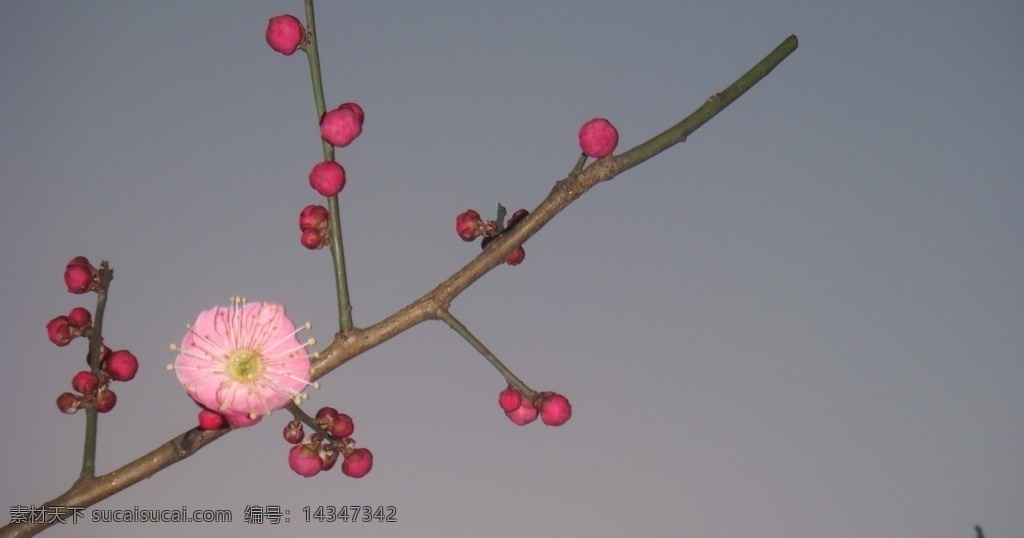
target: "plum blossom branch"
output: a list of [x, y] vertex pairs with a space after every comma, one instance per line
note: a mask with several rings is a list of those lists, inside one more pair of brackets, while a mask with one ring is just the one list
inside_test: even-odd
[[611, 156], [597, 160], [577, 174], [573, 173], [557, 182], [546, 198], [511, 230], [495, 240], [474, 259], [422, 297], [372, 326], [339, 333], [332, 344], [312, 363], [312, 378], [317, 379], [351, 359], [427, 319], [439, 319], [437, 313], [446, 310], [454, 298], [492, 269], [503, 263], [508, 255], [536, 233], [566, 207], [599, 183], [611, 180], [623, 171], [638, 165], [685, 139], [766, 76], [797, 48], [798, 42], [796, 36], [790, 36], [735, 82], [711, 98], [704, 104], [680, 122], [645, 142], [617, 156]]
[[[577, 174], [573, 173], [559, 181], [535, 210], [454, 274], [418, 299], [387, 317], [366, 328], [344, 327], [311, 365], [311, 380], [318, 379], [353, 358], [428, 319], [439, 319], [458, 295], [492, 269], [503, 263], [510, 252], [519, 247], [570, 204], [599, 183], [610, 180], [625, 170], [636, 166], [683, 140], [761, 80], [797, 48], [797, 37], [790, 36], [733, 84], [716, 94], [694, 112], [672, 127], [622, 154], [597, 160]], [[203, 431], [195, 428], [179, 435], [145, 455], [107, 474], [78, 481], [65, 493], [45, 503], [43, 507], [82, 507], [94, 504], [188, 457], [232, 430]], [[46, 523], [12, 523], [0, 529], [0, 538], [31, 536], [51, 525], [52, 521]]]

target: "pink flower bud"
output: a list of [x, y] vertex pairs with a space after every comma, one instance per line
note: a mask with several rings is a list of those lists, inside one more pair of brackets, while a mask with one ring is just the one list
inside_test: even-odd
[[57, 398], [57, 405], [61, 412], [68, 414], [73, 414], [80, 408], [81, 402], [81, 397], [66, 391]]
[[225, 426], [226, 420], [224, 416], [219, 413], [203, 408], [198, 414], [198, 424], [199, 428], [205, 431], [209, 431], [221, 429]]
[[71, 327], [72, 327], [80, 332], [91, 324], [91, 313], [86, 309], [82, 307], [74, 307], [68, 315], [68, 321]]
[[99, 380], [97, 375], [90, 371], [81, 371], [72, 378], [72, 388], [82, 394], [87, 396], [96, 392], [99, 386]]
[[505, 413], [512, 422], [520, 426], [525, 425], [533, 421], [537, 418], [538, 412], [531, 401], [527, 398], [523, 398], [520, 407], [515, 410], [510, 412]]
[[346, 455], [341, 467], [342, 472], [346, 475], [355, 478], [360, 478], [364, 476], [371, 470], [373, 462], [373, 457], [371, 452], [365, 448], [357, 448]]
[[580, 130], [579, 135], [579, 143], [583, 153], [590, 157], [599, 159], [611, 154], [615, 150], [618, 140], [618, 133], [614, 126], [604, 118], [595, 118], [585, 123]]
[[286, 441], [292, 444], [298, 444], [304, 439], [304, 430], [301, 422], [297, 420], [291, 420], [286, 426], [283, 431], [283, 435]]
[[520, 392], [512, 386], [510, 385], [499, 394], [499, 405], [505, 413], [513, 412], [521, 406], [522, 400], [522, 396]]
[[305, 39], [304, 30], [301, 23], [295, 16], [285, 14], [274, 17], [269, 20], [266, 32], [266, 40], [272, 49], [286, 56], [294, 53], [299, 47]]
[[541, 393], [540, 414], [542, 420], [546, 425], [553, 426], [559, 426], [570, 420], [572, 412], [570, 403], [567, 398], [559, 394], [551, 392]]
[[126, 381], [130, 380], [136, 375], [138, 368], [138, 362], [135, 356], [130, 352], [126, 350], [120, 350], [112, 353], [103, 363], [103, 369], [109, 374], [111, 379], [118, 381]]
[[479, 214], [473, 210], [468, 210], [456, 216], [456, 230], [461, 239], [468, 242], [474, 240], [480, 232], [483, 222]]
[[511, 266], [515, 266], [521, 264], [525, 257], [525, 250], [523, 246], [519, 246], [516, 250], [512, 251], [507, 257], [505, 263]]
[[326, 246], [329, 234], [313, 229], [305, 229], [300, 236], [300, 243], [306, 248], [311, 250], [320, 249]]
[[90, 266], [76, 265], [68, 265], [64, 273], [64, 278], [68, 291], [75, 294], [82, 294], [88, 292], [93, 286], [95, 282], [94, 273]]
[[321, 462], [317, 453], [307, 445], [302, 444], [293, 446], [289, 451], [288, 462], [291, 469], [298, 474], [305, 477], [310, 477], [315, 475], [321, 471]]
[[[325, 429], [329, 428], [330, 421], [339, 414], [335, 408], [328, 406], [324, 406], [318, 410], [315, 416], [320, 426]], [[320, 423], [322, 419], [324, 422]]]
[[510, 230], [514, 227], [523, 219], [530, 213], [524, 209], [519, 209], [512, 214], [508, 219], [505, 227], [506, 231]]
[[340, 413], [335, 417], [333, 419], [330, 429], [328, 430], [335, 439], [342, 439], [351, 436], [354, 431], [354, 421], [346, 414]]
[[63, 315], [55, 318], [47, 323], [46, 327], [48, 336], [51, 342], [58, 346], [62, 347], [68, 345], [72, 338], [71, 330], [68, 317]]
[[329, 213], [327, 209], [319, 205], [309, 205], [304, 208], [300, 214], [299, 223], [299, 227], [301, 231], [326, 229], [328, 226]]
[[325, 113], [320, 123], [320, 130], [322, 138], [335, 147], [345, 147], [361, 134], [363, 121], [363, 112], [361, 108], [353, 103], [346, 103], [331, 111]]
[[344, 168], [336, 162], [332, 161], [325, 161], [315, 165], [309, 175], [309, 183], [312, 188], [322, 195], [328, 197], [336, 195], [345, 187], [346, 177]]
[[95, 401], [96, 408], [98, 412], [103, 413], [109, 412], [116, 404], [117, 399], [115, 393], [104, 386], [97, 393]]

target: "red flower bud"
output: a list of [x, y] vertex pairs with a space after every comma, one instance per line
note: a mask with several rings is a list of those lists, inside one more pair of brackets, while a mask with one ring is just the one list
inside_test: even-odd
[[479, 214], [473, 210], [468, 210], [456, 216], [456, 230], [461, 239], [468, 242], [474, 240], [480, 232], [483, 222]]
[[283, 431], [283, 435], [286, 441], [292, 444], [298, 444], [304, 439], [304, 430], [301, 422], [297, 420], [293, 420], [287, 423]]
[[198, 425], [201, 430], [208, 431], [217, 430], [223, 428], [226, 423], [225, 417], [219, 413], [203, 408], [198, 414]]
[[317, 453], [306, 444], [300, 444], [294, 446], [290, 449], [288, 459], [289, 467], [294, 471], [304, 477], [310, 477], [315, 475], [321, 471], [321, 462]]
[[357, 448], [346, 455], [341, 467], [342, 472], [348, 476], [355, 478], [360, 478], [364, 476], [372, 469], [373, 459], [372, 453], [368, 449], [362, 448]]
[[95, 402], [97, 411], [101, 413], [109, 412], [116, 404], [117, 399], [115, 393], [104, 386], [97, 393]]
[[136, 375], [138, 368], [138, 361], [132, 353], [126, 350], [120, 350], [112, 353], [103, 363], [102, 367], [109, 374], [111, 379], [118, 381], [126, 381], [130, 380]]
[[499, 405], [505, 413], [513, 412], [521, 406], [522, 400], [522, 396], [520, 392], [512, 386], [510, 385], [499, 394]]
[[521, 264], [525, 257], [525, 250], [523, 246], [519, 246], [516, 250], [512, 251], [507, 257], [505, 263], [511, 266], [515, 266]]
[[559, 426], [570, 420], [572, 412], [570, 403], [567, 398], [559, 394], [551, 392], [541, 393], [540, 414], [542, 420], [546, 425], [553, 426]]
[[72, 338], [71, 330], [68, 317], [63, 315], [55, 318], [46, 324], [47, 331], [50, 341], [56, 345], [62, 347], [68, 345]]
[[69, 265], [64, 272], [64, 278], [67, 288], [70, 293], [79, 294], [85, 293], [91, 289], [95, 283], [94, 272], [91, 267], [80, 265]]
[[80, 333], [91, 324], [91, 313], [86, 309], [82, 307], [74, 307], [68, 315], [68, 321], [70, 325]]
[[336, 439], [342, 439], [351, 436], [354, 431], [354, 421], [346, 414], [340, 413], [333, 418], [331, 426], [329, 430], [332, 436]]
[[322, 195], [328, 197], [336, 195], [344, 188], [346, 181], [345, 169], [335, 161], [325, 161], [315, 165], [309, 175], [309, 183], [312, 188]]
[[87, 396], [96, 392], [99, 386], [99, 380], [96, 374], [90, 371], [81, 371], [72, 378], [72, 388], [73, 388], [80, 393]]
[[510, 230], [529, 214], [528, 210], [523, 209], [519, 209], [512, 214], [508, 219], [505, 227], [506, 231]]
[[285, 14], [274, 17], [269, 20], [266, 32], [266, 40], [272, 49], [284, 55], [291, 55], [296, 51], [305, 39], [304, 30], [299, 20], [293, 16]]
[[599, 159], [611, 154], [617, 146], [618, 138], [618, 133], [614, 126], [604, 118], [595, 118], [585, 123], [581, 128], [579, 134], [579, 143], [583, 153], [590, 157]]
[[82, 401], [80, 396], [68, 392], [64, 392], [57, 399], [57, 405], [61, 412], [68, 414], [73, 414], [79, 409]]
[[320, 231], [313, 229], [305, 229], [300, 236], [300, 243], [308, 249], [313, 250], [322, 248], [326, 245], [329, 234], [320, 232]]
[[320, 130], [322, 138], [335, 147], [345, 147], [361, 134], [364, 115], [362, 109], [354, 103], [346, 103], [333, 110], [325, 113], [320, 122]]
[[327, 209], [319, 205], [308, 205], [301, 211], [299, 221], [299, 227], [301, 231], [326, 229], [328, 226], [329, 213]]

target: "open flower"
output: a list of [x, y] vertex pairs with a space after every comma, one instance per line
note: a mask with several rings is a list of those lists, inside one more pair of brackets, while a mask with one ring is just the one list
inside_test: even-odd
[[301, 399], [301, 390], [310, 384], [310, 362], [306, 346], [315, 343], [312, 339], [303, 344], [296, 337], [298, 331], [310, 328], [308, 323], [297, 330], [282, 305], [270, 303], [246, 303], [244, 298], [234, 297], [228, 307], [219, 306], [201, 313], [184, 338], [180, 347], [171, 346], [180, 352], [173, 367], [186, 392], [200, 405], [224, 416], [232, 426], [250, 426], [264, 415], [287, 405], [289, 401]]

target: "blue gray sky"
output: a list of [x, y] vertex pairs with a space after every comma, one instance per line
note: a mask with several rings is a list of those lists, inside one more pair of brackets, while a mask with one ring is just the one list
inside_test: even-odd
[[[456, 300], [451, 310], [531, 386], [567, 394], [575, 416], [562, 428], [512, 426], [495, 403], [504, 381], [464, 342], [440, 323], [420, 326], [332, 372], [305, 407], [335, 406], [355, 418], [357, 440], [375, 453], [375, 469], [359, 481], [335, 471], [304, 480], [288, 469], [281, 412], [93, 507], [231, 509], [236, 521], [222, 525], [81, 523], [50, 530], [53, 536], [307, 535], [400, 536], [920, 536], [971, 537], [976, 523], [992, 538], [1024, 535], [1024, 180], [1024, 9], [1019, 2], [696, 2], [590, 2], [321, 2], [317, 15], [328, 106], [356, 100], [366, 111], [364, 134], [337, 155], [349, 173], [341, 204], [356, 325], [369, 325], [424, 293], [478, 253], [455, 236], [452, 218], [464, 209], [533, 208], [578, 158], [577, 129], [590, 117], [608, 117], [618, 128], [623, 150], [680, 120], [793, 33], [801, 47], [769, 77], [681, 145], [587, 194], [528, 242], [522, 266], [498, 268]], [[283, 303], [296, 322], [313, 321], [312, 336], [329, 343], [335, 318], [329, 256], [298, 245], [297, 214], [319, 198], [305, 180], [320, 151], [305, 60], [276, 54], [263, 41], [266, 19], [280, 13], [302, 14], [301, 1], [0, 2], [0, 391], [0, 509], [43, 502], [62, 492], [77, 476], [84, 419], [60, 414], [53, 402], [83, 365], [84, 341], [58, 350], [45, 337], [46, 321], [94, 299], [66, 294], [60, 274], [73, 255], [110, 260], [115, 272], [104, 329], [109, 346], [131, 349], [142, 361], [137, 379], [117, 387], [118, 405], [100, 421], [98, 471], [107, 472], [194, 425], [196, 409], [166, 366], [189, 321], [234, 295]], [[304, 506], [397, 506], [398, 523], [303, 523]], [[241, 522], [245, 505], [276, 505], [291, 512], [288, 524], [253, 526]]]

